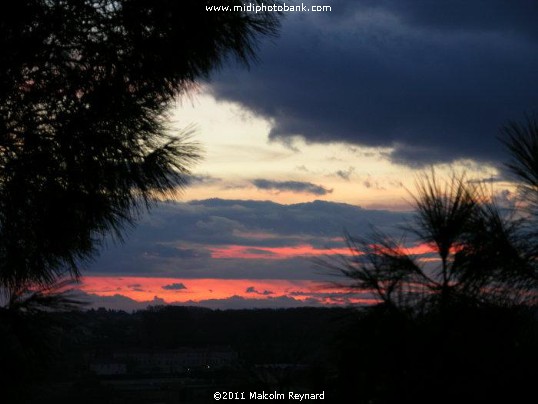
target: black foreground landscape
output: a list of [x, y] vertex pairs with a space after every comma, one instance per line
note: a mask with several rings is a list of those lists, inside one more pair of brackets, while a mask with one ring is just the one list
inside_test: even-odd
[[286, 396], [290, 393], [324, 394], [324, 402], [345, 402], [350, 396], [357, 403], [379, 402], [388, 403], [404, 399], [422, 402], [475, 402], [502, 397], [510, 402], [531, 393], [538, 354], [538, 327], [533, 310], [482, 309], [459, 311], [455, 307], [452, 317], [442, 319], [433, 315], [419, 320], [412, 320], [397, 312], [390, 313], [381, 306], [363, 313], [357, 310], [308, 308], [273, 310], [242, 310], [214, 311], [208, 309], [162, 306], [132, 313], [100, 309], [66, 315], [46, 314], [39, 320], [48, 326], [26, 330], [27, 341], [16, 341], [10, 329], [2, 329], [2, 362], [20, 365], [9, 369], [4, 396], [18, 403], [42, 403], [44, 398], [50, 403], [215, 403], [214, 393], [220, 392], [250, 401], [250, 393], [278, 393]]

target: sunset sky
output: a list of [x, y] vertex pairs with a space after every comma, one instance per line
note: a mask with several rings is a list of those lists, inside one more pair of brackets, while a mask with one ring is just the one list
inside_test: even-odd
[[[346, 280], [315, 264], [313, 259], [348, 253], [343, 240], [344, 230], [361, 237], [372, 231], [372, 226], [390, 234], [401, 235], [400, 227], [411, 219], [410, 195], [417, 175], [433, 166], [440, 177], [454, 171], [467, 171], [470, 179], [486, 180], [501, 204], [513, 204], [515, 190], [501, 164], [508, 159], [498, 139], [499, 128], [510, 120], [519, 120], [538, 109], [538, 2], [531, 0], [505, 1], [329, 0], [303, 3], [331, 5], [331, 13], [285, 13], [279, 37], [261, 40], [257, 62], [248, 69], [236, 67], [232, 62], [180, 98], [170, 111], [170, 128], [175, 131], [193, 130], [193, 140], [202, 145], [204, 159], [194, 169], [191, 185], [174, 199], [161, 203], [129, 232], [124, 244], [109, 242], [97, 259], [87, 267], [81, 288], [96, 305], [130, 309], [165, 303], [189, 304], [217, 308], [269, 307], [362, 303], [370, 301], [366, 294], [351, 294], [330, 284]], [[415, 246], [414, 253], [426, 253], [422, 246]]]

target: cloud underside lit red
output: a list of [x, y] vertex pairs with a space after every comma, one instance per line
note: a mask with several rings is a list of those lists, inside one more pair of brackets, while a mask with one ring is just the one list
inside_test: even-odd
[[[331, 286], [329, 282], [316, 281], [305, 279], [253, 279], [179, 278], [143, 276], [87, 276], [79, 287], [83, 292], [103, 297], [123, 296], [138, 302], [162, 301], [169, 304], [193, 303], [241, 298], [258, 301], [269, 301], [277, 299], [289, 299], [290, 303], [321, 305], [369, 304], [376, 300], [365, 292], [350, 293], [348, 288]], [[348, 248], [316, 248], [308, 244], [292, 246], [276, 247], [238, 245], [228, 245], [209, 247], [212, 260], [247, 260], [251, 262], [255, 260], [285, 260], [334, 255], [346, 256], [352, 254]], [[430, 262], [436, 258], [431, 257], [432, 248], [425, 243], [401, 249], [402, 253], [413, 255], [423, 262]], [[362, 254], [360, 251], [353, 254]]]
[[[262, 247], [242, 245], [229, 245], [209, 248], [212, 258], [217, 259], [252, 259], [281, 260], [294, 258], [339, 255], [353, 255], [349, 248], [316, 248], [308, 244], [301, 244], [303, 245], [278, 247]], [[418, 245], [405, 248], [401, 248], [402, 253], [413, 255], [421, 255], [433, 253], [434, 249], [430, 246], [426, 244], [418, 244]]]
[[[245, 299], [268, 300], [282, 298], [289, 298], [301, 303], [307, 303], [327, 305], [361, 303], [365, 304], [372, 303], [372, 299], [362, 294], [350, 294], [346, 290], [334, 287], [326, 283], [307, 280], [211, 279], [187, 279], [144, 277], [112, 277], [90, 276], [84, 278], [83, 283], [78, 287], [83, 291], [92, 295], [105, 296], [112, 296], [121, 295], [139, 302], [161, 299], [166, 303], [177, 304], [199, 302], [218, 299], [222, 300], [240, 297]], [[182, 284], [185, 288], [172, 289], [166, 285]]]

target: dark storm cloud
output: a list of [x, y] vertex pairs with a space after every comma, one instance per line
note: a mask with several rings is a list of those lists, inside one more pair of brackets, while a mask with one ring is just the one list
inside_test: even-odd
[[267, 190], [284, 191], [301, 193], [305, 193], [309, 194], [322, 196], [330, 193], [333, 191], [331, 189], [327, 189], [322, 186], [314, 184], [308, 182], [290, 181], [277, 181], [262, 179], [256, 179], [252, 180], [252, 184], [259, 189]]
[[290, 143], [294, 135], [300, 135], [310, 142], [340, 142], [378, 147], [394, 147], [389, 156], [393, 161], [414, 166], [463, 158], [497, 162], [503, 157], [503, 150], [496, 138], [500, 126], [510, 119], [518, 119], [538, 106], [538, 23], [538, 1], [469, 0], [463, 1], [333, 0], [331, 13], [287, 13], [279, 40], [262, 44], [260, 63], [249, 71], [227, 69], [213, 79], [210, 87], [217, 98], [239, 102], [272, 122], [271, 139]]
[[[311, 261], [302, 257], [275, 259], [280, 247], [291, 248], [307, 245], [314, 249], [340, 249], [345, 247], [342, 237], [345, 229], [356, 236], [364, 236], [370, 232], [372, 223], [383, 231], [401, 233], [397, 228], [408, 219], [410, 214], [366, 209], [346, 204], [321, 201], [286, 205], [265, 201], [250, 201], [212, 199], [185, 203], [162, 203], [130, 233], [122, 246], [110, 243], [85, 273], [89, 275], [104, 274], [194, 278], [257, 279], [318, 279], [327, 276], [315, 269]], [[215, 251], [231, 246], [243, 246], [243, 252], [257, 259], [244, 259], [239, 256], [220, 259], [213, 256]]]
[[526, 36], [530, 39], [536, 39], [538, 32], [535, 19], [538, 12], [538, 3], [533, 0], [519, 0], [515, 2], [508, 0], [452, 0], [448, 2], [424, 0], [363, 0], [359, 2], [365, 7], [393, 10], [403, 19], [411, 24], [430, 28], [436, 30], [467, 30], [473, 32], [504, 31], [509, 33], [513, 32], [519, 35]]
[[162, 286], [162, 289], [167, 290], [184, 290], [188, 288], [182, 283], [173, 283], [171, 284], [170, 284]]

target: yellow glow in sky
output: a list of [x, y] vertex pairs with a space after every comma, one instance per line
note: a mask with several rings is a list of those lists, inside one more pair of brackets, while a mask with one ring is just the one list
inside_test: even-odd
[[[298, 137], [289, 145], [268, 140], [272, 122], [262, 117], [258, 116], [237, 104], [217, 101], [211, 96], [207, 87], [201, 86], [196, 93], [189, 94], [178, 101], [172, 112], [171, 121], [174, 128], [181, 129], [194, 126], [195, 130], [194, 140], [200, 143], [204, 151], [204, 160], [195, 168], [194, 173], [205, 178], [204, 182], [191, 185], [182, 196], [181, 200], [191, 200], [212, 198], [266, 200], [287, 204], [312, 201], [318, 199], [352, 204], [372, 208], [409, 209], [409, 190], [413, 190], [416, 177], [420, 171], [390, 162], [388, 156], [390, 149], [370, 148], [339, 143], [321, 144], [308, 144]], [[326, 194], [316, 194], [257, 188], [252, 182], [255, 178], [276, 181], [294, 181], [312, 183], [327, 190]], [[452, 170], [468, 172], [470, 177], [483, 179], [493, 177], [497, 174], [495, 168], [463, 161], [450, 166], [436, 166], [436, 172], [442, 176]], [[508, 184], [499, 184], [495, 187], [506, 187]]]

